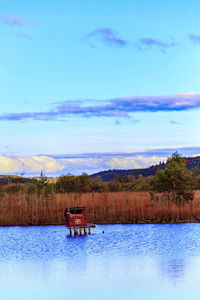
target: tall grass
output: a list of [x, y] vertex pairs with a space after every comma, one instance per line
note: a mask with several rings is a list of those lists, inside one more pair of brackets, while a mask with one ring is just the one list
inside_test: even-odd
[[57, 194], [50, 196], [27, 195], [24, 191], [14, 194], [6, 193], [0, 197], [0, 226], [15, 225], [46, 225], [65, 224], [64, 212], [66, 207], [77, 206], [85, 206], [87, 209], [87, 221], [99, 224], [126, 223], [163, 223], [196, 222], [200, 222], [200, 191], [196, 191], [194, 201], [187, 203], [181, 203], [177, 205], [173, 203], [164, 202], [160, 200], [157, 201], [151, 200], [148, 192], [124, 192], [102, 193], [68, 194]]

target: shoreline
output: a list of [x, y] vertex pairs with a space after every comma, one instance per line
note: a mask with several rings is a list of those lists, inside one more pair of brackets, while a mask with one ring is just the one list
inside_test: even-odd
[[[95, 223], [96, 226], [103, 225], [158, 225], [175, 224], [177, 225], [182, 224], [193, 224], [191, 223], [197, 224], [195, 223], [200, 223], [200, 221], [185, 221], [181, 220], [177, 222], [169, 222], [165, 221], [161, 222], [147, 222], [129, 223]], [[41, 226], [45, 227], [50, 226], [67, 226], [64, 224], [30, 224], [26, 225], [22, 224], [9, 224], [7, 225], [3, 224], [5, 225], [0, 225], [0, 227], [37, 227]]]

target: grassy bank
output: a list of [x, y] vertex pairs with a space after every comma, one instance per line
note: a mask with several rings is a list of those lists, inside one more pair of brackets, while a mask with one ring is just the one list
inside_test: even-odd
[[200, 222], [200, 191], [196, 191], [194, 200], [188, 203], [177, 204], [151, 200], [148, 192], [126, 192], [104, 193], [67, 194], [56, 194], [52, 196], [48, 196], [27, 195], [26, 193], [6, 194], [2, 195], [0, 201], [0, 226], [15, 225], [45, 225], [64, 224], [65, 220], [63, 215], [66, 207], [77, 206], [87, 206], [87, 212], [88, 222], [93, 222], [98, 224], [127, 223], [159, 223]]

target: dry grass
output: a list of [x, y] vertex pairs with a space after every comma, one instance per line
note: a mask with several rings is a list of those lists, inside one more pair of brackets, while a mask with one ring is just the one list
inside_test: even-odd
[[33, 195], [28, 195], [22, 192], [15, 194], [4, 194], [0, 200], [0, 225], [33, 225], [64, 224], [65, 220], [63, 215], [66, 207], [77, 206], [87, 206], [87, 216], [88, 222], [93, 222], [98, 224], [127, 223], [159, 223], [200, 222], [200, 191], [196, 191], [194, 201], [189, 203], [181, 203], [178, 206], [172, 203], [165, 203], [161, 201], [154, 201], [150, 199], [148, 192], [91, 193], [85, 194], [57, 194], [49, 197]]

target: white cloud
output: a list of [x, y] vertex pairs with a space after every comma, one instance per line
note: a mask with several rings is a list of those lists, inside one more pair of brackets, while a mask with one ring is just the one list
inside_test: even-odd
[[166, 157], [159, 157], [155, 156], [149, 157], [138, 156], [136, 157], [127, 157], [123, 158], [115, 157], [112, 158], [107, 161], [107, 165], [112, 169], [130, 169], [135, 168], [133, 169], [144, 168], [153, 165], [159, 164], [160, 161], [166, 161]]
[[0, 172], [3, 173], [14, 173], [18, 172], [23, 169], [23, 163], [19, 160], [16, 158], [7, 157], [3, 156], [0, 156]]
[[46, 156], [35, 156], [13, 157], [0, 156], [0, 172], [3, 174], [10, 174], [23, 173], [31, 175], [32, 174], [40, 174], [42, 169], [46, 175], [55, 174], [59, 175], [69, 173], [76, 174], [80, 174], [84, 172], [91, 174], [99, 171], [111, 169], [121, 169], [144, 168], [153, 165], [157, 164], [161, 161], [166, 161], [166, 157], [153, 156], [149, 157], [145, 157], [141, 155], [133, 157], [129, 157], [124, 154], [120, 156], [121, 155], [114, 155], [104, 156], [102, 153], [102, 156], [97, 158], [95, 157], [67, 158], [62, 158]]
[[30, 156], [26, 157], [22, 157], [18, 159], [23, 162], [24, 168], [23, 172], [24, 171], [26, 173], [36, 173], [41, 171], [42, 170], [47, 173], [52, 173], [56, 172], [64, 167], [64, 165], [62, 162], [62, 161], [46, 156]]

